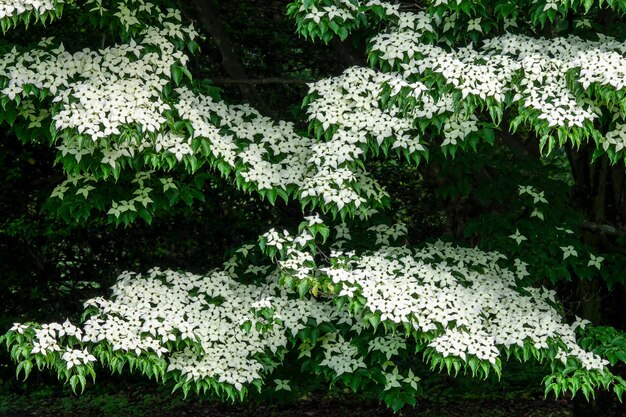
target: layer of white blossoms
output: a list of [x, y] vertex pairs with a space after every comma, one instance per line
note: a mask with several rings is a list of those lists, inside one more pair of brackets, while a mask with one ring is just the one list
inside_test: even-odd
[[[330, 266], [320, 267], [316, 273], [311, 265], [313, 257], [295, 245], [279, 265], [295, 278], [299, 279], [320, 274], [327, 277], [336, 294], [352, 299], [364, 298], [363, 307], [382, 321], [402, 326], [408, 325], [420, 334], [428, 334], [432, 336], [429, 346], [445, 357], [452, 356], [466, 361], [471, 356], [494, 364], [504, 349], [529, 344], [538, 350], [545, 350], [556, 346], [559, 359], [575, 358], [585, 370], [604, 370], [608, 362], [597, 355], [583, 350], [576, 343], [575, 327], [566, 323], [556, 307], [555, 292], [542, 288], [520, 288], [518, 283], [528, 274], [524, 262], [516, 262], [513, 270], [502, 266], [503, 255], [471, 248], [464, 248], [440, 242], [416, 250], [403, 246], [388, 246], [389, 242], [400, 239], [407, 230], [403, 225], [389, 227], [381, 225], [371, 229], [376, 234], [376, 241], [384, 244], [378, 249], [357, 254], [353, 251], [335, 250], [330, 256]], [[289, 246], [289, 237], [285, 236], [283, 245]]]
[[[84, 304], [89, 314], [81, 327], [65, 324], [15, 324], [9, 344], [21, 344], [20, 360], [60, 364], [63, 371], [78, 372], [96, 362], [116, 368], [121, 361], [162, 361], [160, 378], [173, 379], [183, 384], [217, 384], [244, 393], [251, 384], [259, 386], [277, 367], [290, 349], [298, 351], [310, 370], [324, 375], [329, 381], [359, 375], [385, 385], [384, 392], [396, 388], [415, 389], [418, 379], [413, 372], [419, 365], [399, 366], [413, 356], [415, 340], [425, 354], [430, 350], [463, 366], [479, 360], [501, 371], [500, 356], [508, 349], [532, 347], [546, 360], [592, 372], [606, 372], [607, 361], [577, 345], [575, 331], [583, 322], [567, 324], [557, 309], [554, 292], [541, 288], [521, 288], [517, 282], [527, 274], [526, 265], [518, 261], [513, 268], [506, 268], [504, 255], [437, 242], [419, 249], [392, 245], [406, 235], [406, 225], [372, 226], [367, 232], [375, 237], [377, 249], [357, 252], [338, 248], [349, 245], [351, 232], [342, 224], [333, 236], [332, 253], [323, 256], [307, 250], [326, 226], [314, 215], [301, 224], [299, 235], [271, 230], [262, 237], [266, 248], [278, 249], [278, 265], [249, 264], [248, 255], [256, 245], [244, 245], [222, 268], [203, 275], [155, 269], [146, 274], [124, 273], [118, 279], [111, 298], [95, 298]], [[299, 298], [282, 283], [289, 278], [292, 283], [313, 280], [320, 283], [323, 293]], [[383, 333], [379, 323], [398, 331]]]
[[[188, 57], [175, 47], [175, 42], [194, 39], [197, 34], [192, 27], [186, 27], [181, 22], [180, 12], [173, 10], [162, 13], [150, 6], [149, 14], [161, 23], [157, 26], [147, 26], [128, 42], [97, 50], [86, 49], [72, 53], [48, 38], [41, 41], [38, 48], [22, 51], [15, 48], [0, 59], [0, 91], [18, 106], [18, 113], [32, 129], [43, 128], [44, 124], [53, 124], [61, 143], [57, 146], [63, 164], [70, 159], [81, 165], [73, 169], [68, 179], [57, 187], [52, 196], [63, 199], [69, 189], [73, 195], [82, 195], [86, 199], [104, 173], [131, 165], [146, 164], [145, 172], [164, 168], [171, 169], [173, 164], [180, 164], [192, 172], [206, 160], [212, 165], [223, 163], [220, 170], [236, 171], [238, 184], [264, 191], [277, 189], [307, 201], [316, 200], [321, 204], [334, 205], [340, 210], [345, 206], [359, 207], [370, 201], [379, 201], [387, 196], [381, 187], [358, 166], [338, 166], [319, 159], [331, 146], [297, 134], [291, 123], [273, 121], [246, 105], [230, 106], [209, 96], [198, 95], [183, 87], [177, 89], [174, 101], [163, 96], [165, 89], [173, 80], [172, 68], [185, 66]], [[112, 201], [108, 211], [118, 217], [122, 211], [136, 211], [135, 196], [122, 201]], [[177, 119], [189, 121], [189, 131], [174, 130], [166, 121], [173, 113]], [[154, 202], [154, 195], [145, 195], [144, 188], [138, 189], [143, 207]], [[124, 9], [114, 15], [125, 23], [130, 12], [123, 1], [119, 4]], [[81, 166], [97, 169], [92, 172], [78, 172]], [[36, 100], [41, 95], [52, 98], [51, 102]]]
[[[165, 357], [168, 363], [167, 372], [179, 371], [184, 379], [200, 380], [210, 378], [220, 383], [230, 384], [239, 390], [253, 381], [262, 379], [265, 369], [258, 356], [271, 351], [274, 355], [288, 346], [288, 335], [295, 336], [312, 317], [317, 323], [334, 321], [340, 315], [327, 303], [289, 298], [285, 290], [277, 286], [276, 275], [270, 274], [265, 285], [247, 285], [237, 281], [226, 271], [215, 271], [205, 275], [153, 269], [144, 276], [132, 273], [123, 273], [113, 288], [113, 295], [110, 299], [98, 298], [87, 301], [84, 306], [94, 308], [98, 311], [89, 317], [80, 329], [75, 329], [73, 334], [80, 332], [82, 344], [109, 345], [113, 352], [130, 352], [137, 356], [155, 354]], [[62, 326], [54, 323], [40, 327], [35, 333], [33, 355], [62, 350]], [[97, 360], [87, 351], [65, 346], [62, 356], [68, 367]], [[273, 309], [273, 322], [258, 316], [257, 311], [265, 307]], [[176, 349], [176, 340], [189, 342], [185, 347]], [[28, 327], [20, 325], [22, 333]]]
[[[255, 184], [258, 189], [297, 189], [300, 199], [315, 197], [327, 204], [335, 204], [339, 209], [350, 204], [357, 207], [370, 200], [380, 200], [386, 195], [380, 186], [361, 169], [354, 167], [339, 167], [337, 163], [332, 164], [326, 163], [326, 147], [333, 144], [317, 143], [314, 139], [297, 134], [291, 122], [274, 122], [247, 105], [229, 106], [208, 96], [198, 95], [183, 87], [177, 90], [180, 96], [176, 108], [181, 118], [190, 121], [194, 131], [194, 136], [205, 140], [213, 157], [224, 161], [233, 168], [244, 165], [238, 173], [245, 182]], [[346, 157], [342, 162], [350, 159]]]
[[336, 23], [333, 25], [327, 25], [328, 30], [339, 32], [342, 28], [361, 25], [367, 14], [368, 17], [393, 18], [397, 16], [399, 12], [399, 5], [391, 3], [387, 1], [375, 0], [334, 0], [308, 1], [298, 0], [291, 3], [289, 13], [298, 16], [298, 25], [300, 29], [307, 26], [311, 23], [318, 25], [321, 21]]
[[510, 99], [509, 105], [516, 103], [522, 108], [533, 109], [550, 127], [565, 126], [570, 127], [575, 126], [582, 127], [584, 122], [592, 122], [596, 117], [598, 106], [590, 99], [575, 96], [566, 82], [574, 70], [578, 71], [575, 80], [586, 90], [591, 84], [622, 90], [626, 84], [625, 72], [626, 68], [626, 45], [612, 38], [603, 37], [598, 41], [585, 40], [572, 36], [564, 38], [544, 39], [511, 34], [485, 40], [480, 49], [470, 46], [449, 51], [436, 45], [420, 42], [421, 31], [416, 27], [423, 27], [423, 20], [430, 18], [423, 14], [403, 13], [398, 24], [392, 26], [388, 33], [379, 34], [371, 41], [371, 50], [383, 61], [396, 68], [408, 79], [418, 79], [429, 71], [441, 76], [465, 97], [471, 95], [483, 100], [490, 98], [500, 104]]
[[[385, 142], [392, 149], [404, 154], [408, 159], [414, 158], [419, 163], [419, 157], [428, 154], [426, 141], [421, 140], [423, 133], [419, 127], [419, 120], [429, 121], [438, 116], [445, 120], [442, 132], [444, 139], [440, 146], [460, 144], [470, 133], [478, 131], [476, 115], [455, 111], [452, 96], [446, 94], [434, 99], [425, 85], [420, 82], [410, 82], [397, 73], [385, 73], [362, 67], [351, 67], [340, 76], [322, 80], [311, 85], [309, 92], [314, 97], [308, 105], [309, 120], [321, 126], [323, 130], [332, 132], [331, 140], [319, 145], [320, 149], [326, 151], [318, 156], [319, 160], [330, 166], [360, 159], [370, 148], [379, 149]], [[414, 100], [415, 104], [408, 110], [402, 107], [399, 101], [394, 105], [389, 105], [389, 100], [402, 94], [405, 100]]]
[[[79, 134], [83, 134], [95, 141], [120, 134], [123, 126], [129, 124], [139, 125], [143, 132], [157, 132], [166, 119], [163, 113], [171, 107], [162, 99], [162, 92], [165, 85], [170, 82], [170, 68], [174, 65], [184, 65], [188, 58], [180, 51], [176, 50], [167, 28], [148, 27], [142, 34], [138, 42], [132, 40], [128, 43], [97, 50], [86, 49], [72, 53], [66, 51], [62, 44], [54, 46], [51, 38], [43, 39], [39, 44], [39, 48], [20, 52], [15, 48], [0, 59], [0, 78], [6, 78], [1, 93], [10, 99], [27, 98], [33, 93], [33, 87], [51, 94], [54, 111], [43, 107], [44, 114], [52, 113], [51, 122], [59, 132], [70, 128]], [[31, 123], [41, 123], [40, 114], [28, 105], [33, 101], [27, 101], [20, 113]], [[192, 28], [185, 28], [178, 20], [181, 39], [185, 35], [192, 39], [197, 35]], [[179, 17], [173, 11], [161, 17], [166, 20], [177, 21]], [[72, 144], [64, 144], [66, 148]]]
[[[292, 122], [274, 122], [247, 105], [232, 106], [208, 96], [196, 94], [184, 86], [176, 89], [178, 99], [172, 106], [180, 119], [189, 122], [194, 133], [186, 136], [167, 130], [156, 135], [155, 140], [144, 134], [139, 141], [131, 139], [115, 142], [106, 148], [99, 146], [97, 142], [67, 142], [57, 147], [63, 156], [67, 155], [79, 161], [86, 156], [91, 156], [114, 168], [136, 158], [151, 162], [142, 175], [150, 176], [161, 167], [168, 155], [174, 156], [176, 164], [182, 165], [192, 160], [207, 160], [214, 164], [220, 164], [221, 169], [234, 172], [238, 183], [246, 188], [251, 185], [261, 191], [280, 189], [304, 201], [315, 198], [321, 203], [335, 206], [339, 209], [349, 205], [357, 208], [383, 199], [387, 195], [378, 183], [357, 166], [342, 166], [326, 163], [324, 148], [340, 142], [318, 143], [314, 139], [297, 134]], [[52, 196], [63, 199], [69, 190], [74, 194], [82, 194], [87, 187], [97, 185], [96, 177], [89, 174], [75, 174], [57, 186]], [[138, 185], [130, 194], [140, 195], [127, 199], [134, 205], [143, 194], [148, 193], [148, 197], [167, 191], [169, 187], [145, 187], [142, 180], [132, 181]], [[145, 208], [154, 198], [140, 200]], [[111, 203], [120, 207], [122, 201]], [[167, 174], [162, 173], [161, 178], [167, 178]], [[350, 160], [346, 157], [339, 162]]]
[[40, 15], [42, 15], [47, 12], [54, 10], [56, 5], [64, 3], [64, 0], [3, 0], [0, 4], [0, 19], [18, 17], [18, 16], [28, 12], [34, 12]]
[[[379, 147], [386, 139], [395, 140], [404, 147], [410, 148], [413, 152], [424, 151], [424, 147], [417, 136], [413, 124], [413, 117], [426, 117], [452, 110], [451, 103], [444, 98], [436, 102], [428, 95], [422, 96], [427, 89], [422, 83], [408, 83], [397, 74], [387, 74], [363, 67], [351, 67], [339, 76], [318, 81], [310, 86], [309, 93], [315, 95], [315, 99], [306, 107], [310, 119], [319, 122], [325, 131], [334, 126], [337, 130], [331, 140], [323, 145], [327, 148], [331, 148], [333, 152], [325, 152], [320, 155], [326, 165], [333, 166], [347, 161], [358, 160], [364, 152], [364, 146], [370, 138]], [[386, 82], [393, 87], [391, 94], [396, 95], [402, 87], [411, 90], [412, 97], [424, 102], [424, 105], [414, 109], [412, 115], [403, 115], [398, 108], [385, 109], [379, 102]]]
[[[293, 298], [286, 289], [278, 285], [279, 270], [268, 273], [269, 266], [249, 267], [246, 273], [264, 277], [259, 284], [244, 284], [233, 273], [239, 262], [234, 258], [225, 264], [225, 269], [202, 275], [154, 268], [145, 275], [130, 273], [122, 274], [113, 288], [111, 299], [97, 298], [85, 302], [85, 307], [92, 310], [80, 329], [68, 322], [45, 324], [15, 324], [11, 331], [23, 335], [34, 329], [27, 360], [42, 357], [50, 358], [55, 352], [68, 370], [80, 365], [88, 365], [99, 360], [91, 352], [111, 351], [110, 357], [129, 355], [144, 359], [154, 355], [167, 361], [164, 373], [179, 375], [178, 380], [194, 383], [209, 380], [229, 385], [240, 391], [255, 381], [260, 383], [278, 364], [270, 366], [262, 359], [268, 357], [281, 358], [300, 331], [326, 323], [346, 326], [357, 335], [364, 327], [363, 323], [357, 322], [345, 311], [335, 309], [332, 304], [322, 300]], [[302, 356], [311, 357], [311, 352], [317, 345], [322, 355], [318, 365], [331, 371], [338, 376], [367, 367], [357, 344], [351, 342], [349, 333], [320, 333], [317, 342], [306, 342], [298, 346]], [[390, 358], [406, 346], [398, 336], [378, 337], [369, 348]], [[242, 247], [239, 252], [246, 254], [250, 247]], [[270, 315], [263, 315], [263, 311], [271, 311]], [[105, 359], [101, 365], [111, 365]]]
[[[400, 12], [395, 20], [390, 18], [388, 29], [373, 37], [369, 45], [371, 62], [381, 66], [383, 74], [361, 69], [350, 69], [342, 76], [320, 81], [312, 86], [311, 91], [318, 94], [309, 109], [310, 117], [325, 127], [339, 125], [338, 135], [350, 135], [353, 142], [364, 141], [355, 133], [363, 130], [379, 140], [392, 133], [400, 137], [408, 127], [416, 128], [422, 119], [425, 123], [429, 116], [440, 114], [448, 115], [455, 109], [463, 121], [459, 126], [470, 122], [456, 133], [445, 135], [445, 144], [453, 144], [475, 130], [475, 117], [466, 111], [479, 112], [488, 107], [497, 124], [505, 108], [514, 109], [515, 126], [525, 122], [545, 137], [558, 128], [579, 128], [578, 138], [593, 138], [606, 150], [610, 147], [617, 153], [623, 148], [614, 140], [619, 134], [610, 133], [604, 137], [594, 124], [603, 108], [607, 108], [619, 126], [625, 120], [618, 103], [626, 85], [626, 47], [624, 43], [603, 35], [596, 41], [583, 39], [573, 36], [544, 39], [509, 33], [482, 41], [480, 48], [473, 45], [453, 49], [433, 43], [437, 32], [446, 28], [445, 19], [422, 12], [418, 13]], [[449, 103], [448, 107], [433, 103], [433, 96], [424, 85], [433, 83], [433, 75], [447, 83], [448, 93], [437, 90], [437, 100]], [[617, 95], [603, 94], [603, 91], [618, 91]], [[335, 109], [330, 103], [340, 103]], [[393, 98], [401, 98], [397, 104]]]

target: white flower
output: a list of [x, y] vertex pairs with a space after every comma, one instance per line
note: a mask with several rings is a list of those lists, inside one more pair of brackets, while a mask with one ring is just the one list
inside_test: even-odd
[[540, 220], [544, 220], [544, 216], [542, 212], [536, 209], [534, 209], [531, 214], [530, 217], [536, 217], [540, 219]]
[[468, 25], [467, 30], [470, 31], [474, 30], [482, 33], [482, 28], [480, 24], [481, 20], [481, 18], [475, 18], [477, 19], [470, 20], [468, 23]]
[[17, 323], [13, 323], [13, 325], [10, 329], [10, 331], [13, 331], [18, 333], [19, 334], [24, 334], [24, 331], [29, 328], [29, 327], [23, 324]]
[[413, 372], [410, 368], [408, 374], [404, 379], [404, 382], [409, 384], [414, 390], [417, 390], [417, 383], [422, 379], [415, 375], [414, 374]]
[[591, 323], [589, 320], [583, 319], [577, 316], [575, 316], [575, 320], [573, 324], [571, 326], [573, 330], [576, 330], [578, 328], [585, 329], [586, 326]]
[[519, 246], [523, 240], [524, 241], [528, 239], [520, 233], [518, 229], [516, 229], [516, 232], [512, 235], [511, 235], [508, 237], [516, 241]]
[[527, 194], [531, 195], [531, 196], [535, 194], [535, 192], [532, 186], [524, 186], [520, 185], [519, 188], [519, 194], [520, 196], [527, 193]]
[[559, 248], [563, 251], [563, 258], [564, 260], [568, 258], [570, 256], [576, 257], [578, 256], [577, 252], [574, 247], [570, 245], [570, 246], [563, 247]]
[[344, 286], [341, 291], [340, 290], [339, 296], [343, 296], [354, 297], [354, 293], [357, 289], [356, 287], [352, 287]]
[[276, 384], [275, 391], [285, 390], [286, 391], [291, 391], [291, 387], [289, 385], [289, 380], [274, 379], [274, 383]]
[[402, 380], [402, 376], [399, 374], [399, 370], [396, 366], [391, 373], [386, 373], [385, 376], [386, 380], [386, 384], [384, 390], [386, 391], [392, 388], [397, 388], [401, 387], [400, 381]]
[[592, 254], [590, 254], [590, 259], [587, 266], [593, 266], [597, 268], [599, 271], [601, 268], [601, 264], [604, 260], [604, 258], [600, 256], [597, 256], [597, 257]]

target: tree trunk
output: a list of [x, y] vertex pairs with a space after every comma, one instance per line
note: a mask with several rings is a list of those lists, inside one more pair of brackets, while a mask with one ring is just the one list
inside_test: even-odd
[[[621, 232], [620, 225], [624, 222], [626, 208], [624, 201], [624, 165], [611, 166], [607, 157], [603, 156], [591, 163], [592, 145], [586, 145], [575, 151], [571, 147], [567, 152], [575, 184], [573, 199], [583, 212], [584, 216], [582, 241], [601, 252], [612, 252], [618, 248], [610, 242]], [[609, 298], [606, 285], [599, 277], [590, 281], [579, 279], [576, 284], [576, 294], [579, 304], [576, 314], [596, 325], [611, 325], [622, 328], [623, 320], [615, 321], [615, 317], [620, 316], [619, 312], [614, 311], [616, 307], [622, 305], [624, 300], [624, 292], [616, 292]], [[573, 417], [610, 416], [625, 415], [624, 405], [617, 403], [614, 393], [601, 391], [596, 394], [596, 399], [589, 402], [579, 394], [574, 401]], [[620, 303], [610, 299], [617, 296], [622, 298]]]
[[[205, 30], [210, 34], [218, 49], [222, 57], [222, 65], [231, 79], [247, 79], [245, 68], [234, 51], [234, 47], [227, 33], [222, 24], [217, 7], [216, 8], [212, 0], [192, 0], [192, 3], [198, 12], [198, 17]], [[243, 97], [247, 101], [253, 106], [262, 111], [268, 111], [268, 107], [265, 101], [254, 87], [253, 84], [246, 83], [242, 83], [237, 85]]]

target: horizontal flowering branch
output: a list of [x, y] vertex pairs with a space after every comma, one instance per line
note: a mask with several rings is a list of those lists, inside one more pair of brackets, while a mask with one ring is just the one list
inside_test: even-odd
[[[306, 218], [296, 234], [271, 230], [261, 237], [258, 245], [243, 245], [222, 268], [203, 275], [154, 269], [143, 275], [126, 272], [119, 277], [110, 299], [98, 298], [85, 302], [85, 320], [79, 328], [71, 324], [16, 324], [3, 338], [22, 371], [28, 374], [33, 367], [55, 369], [59, 377], [83, 389], [97, 362], [117, 373], [127, 367], [187, 391], [212, 392], [225, 398], [242, 398], [253, 387], [261, 389], [292, 348], [297, 351], [304, 367], [330, 381], [341, 381], [356, 390], [376, 389], [389, 404], [409, 393], [414, 398], [420, 378], [428, 368], [455, 374], [462, 370], [481, 377], [502, 372], [502, 355], [551, 364], [553, 371], [545, 380], [549, 391], [575, 393], [585, 386], [610, 388], [622, 392], [625, 383], [609, 371], [609, 360], [579, 346], [576, 331], [587, 323], [579, 320], [571, 326], [563, 321], [553, 292], [542, 288], [522, 287], [517, 283], [527, 274], [524, 263], [516, 262], [514, 269], [506, 266], [510, 263], [503, 255], [439, 242], [416, 249], [399, 244], [407, 230], [403, 224], [348, 228], [344, 223], [331, 231], [317, 215]], [[376, 242], [372, 250], [354, 250], [352, 245], [362, 241], [364, 234]], [[254, 264], [260, 248], [269, 258]], [[422, 363], [412, 352], [422, 355]]]
[[54, 19], [61, 17], [64, 5], [67, 2], [64, 0], [4, 0], [0, 5], [0, 28], [4, 34], [12, 27], [16, 27], [20, 23], [24, 23], [26, 27], [31, 23], [45, 23]]
[[[188, 58], [180, 48], [189, 48], [197, 34], [193, 28], [182, 26], [179, 12], [169, 10], [165, 13], [151, 7], [143, 11], [147, 21], [159, 22], [157, 26], [145, 25], [127, 42], [96, 50], [87, 49], [72, 53], [49, 39], [44, 40], [34, 49], [14, 49], [2, 56], [0, 67], [5, 75], [0, 77], [3, 112], [0, 119], [14, 126], [18, 137], [25, 141], [47, 137], [60, 150], [57, 158], [69, 176], [52, 194], [57, 212], [75, 214], [77, 218], [84, 218], [94, 209], [104, 210], [114, 222], [127, 223], [138, 217], [149, 219], [161, 208], [155, 186], [136, 189], [139, 195], [121, 200], [105, 200], [112, 195], [104, 183], [119, 179], [125, 170], [156, 172], [162, 177], [174, 167], [187, 174], [195, 174], [206, 164], [226, 176], [234, 174], [236, 185], [246, 191], [256, 191], [273, 204], [277, 199], [299, 199], [305, 207], [319, 208], [343, 216], [363, 212], [370, 206], [380, 207], [385, 204], [386, 195], [380, 186], [366, 174], [361, 164], [351, 160], [339, 165], [323, 164], [315, 158], [324, 145], [296, 133], [291, 123], [271, 121], [248, 106], [228, 106], [216, 96], [200, 94], [180, 85], [183, 76], [192, 77], [185, 67]], [[68, 192], [74, 198], [65, 198]]]

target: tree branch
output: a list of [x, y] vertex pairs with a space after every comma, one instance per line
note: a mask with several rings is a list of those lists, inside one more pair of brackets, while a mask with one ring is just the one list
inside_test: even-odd
[[504, 117], [500, 124], [500, 129], [498, 137], [501, 139], [503, 144], [518, 158], [534, 160], [539, 160], [541, 156], [537, 143], [528, 139], [524, 140], [522, 136], [516, 133], [510, 132], [509, 123]]
[[253, 85], [270, 84], [294, 84], [305, 85], [308, 83], [314, 82], [316, 80], [301, 79], [291, 78], [271, 77], [266, 78], [260, 78], [256, 79], [250, 78], [214, 78], [210, 80], [216, 84], [249, 84]]
[[359, 61], [349, 47], [345, 45], [342, 41], [335, 37], [333, 37], [330, 43], [333, 49], [336, 53], [336, 57], [341, 63], [345, 67], [350, 67], [363, 64], [363, 62]]
[[611, 225], [594, 223], [589, 221], [583, 221], [582, 226], [584, 229], [590, 231], [612, 236], [622, 236], [626, 235], [626, 231], [621, 230]]
[[[203, 26], [211, 36], [215, 43], [222, 57], [222, 64], [227, 73], [234, 79], [246, 79], [246, 76], [244, 67], [234, 52], [234, 47], [228, 35], [223, 26], [218, 12], [212, 0], [192, 0], [192, 2], [198, 12], [198, 17]], [[268, 107], [257, 91], [249, 84], [239, 84], [239, 88], [244, 98], [254, 106], [260, 108], [267, 110]]]

